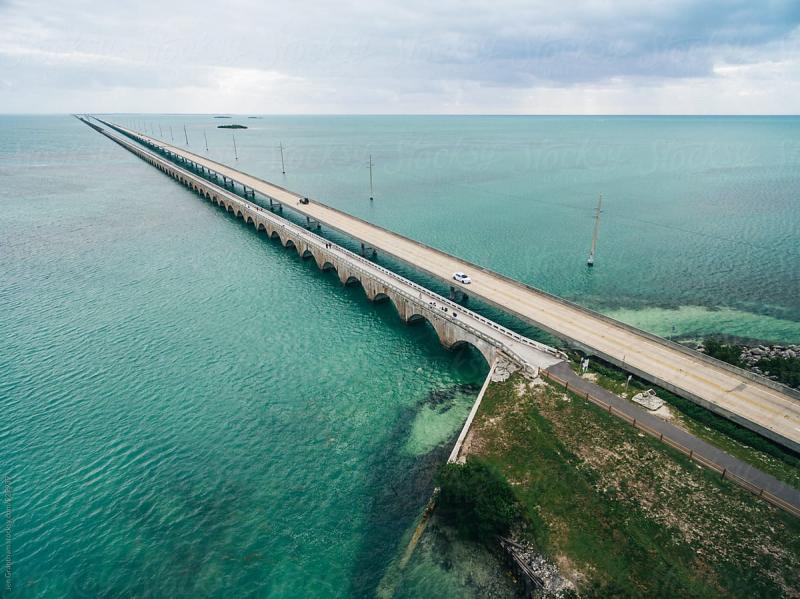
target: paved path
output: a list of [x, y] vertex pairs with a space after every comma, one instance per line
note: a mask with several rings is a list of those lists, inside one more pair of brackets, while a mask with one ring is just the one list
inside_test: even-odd
[[569, 384], [569, 389], [581, 395], [588, 393], [637, 421], [673, 440], [757, 487], [762, 488], [790, 504], [800, 511], [800, 491], [751, 465], [738, 459], [663, 419], [656, 416], [627, 400], [623, 399], [594, 383], [581, 377], [573, 371], [569, 364], [562, 362], [546, 369]]
[[131, 136], [191, 161], [289, 206], [294, 210], [348, 235], [444, 281], [452, 284], [452, 274], [457, 271], [467, 271], [474, 279], [468, 290], [470, 294], [592, 352], [612, 363], [709, 408], [800, 452], [800, 394], [667, 341], [600, 315], [528, 286], [352, 216], [313, 200], [308, 204], [299, 204], [300, 195], [243, 172], [167, 143], [117, 125], [106, 123]]

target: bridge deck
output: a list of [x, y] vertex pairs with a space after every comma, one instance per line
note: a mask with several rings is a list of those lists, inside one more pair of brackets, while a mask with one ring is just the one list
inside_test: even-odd
[[296, 211], [445, 281], [451, 282], [452, 272], [463, 271], [469, 273], [473, 281], [468, 290], [470, 294], [575, 344], [588, 349], [601, 357], [653, 382], [672, 390], [800, 452], [800, 403], [793, 391], [669, 342], [468, 262], [347, 214], [314, 200], [307, 204], [299, 204], [300, 195], [233, 168], [156, 139], [111, 123], [106, 123], [119, 131], [191, 161], [287, 205]]

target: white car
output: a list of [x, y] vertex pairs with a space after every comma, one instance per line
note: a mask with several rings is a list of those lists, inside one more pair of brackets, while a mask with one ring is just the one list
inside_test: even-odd
[[453, 274], [453, 279], [458, 282], [464, 284], [471, 284], [471, 278], [466, 274], [462, 272], [457, 272]]

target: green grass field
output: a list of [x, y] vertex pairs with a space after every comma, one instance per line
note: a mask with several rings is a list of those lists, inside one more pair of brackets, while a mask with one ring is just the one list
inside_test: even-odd
[[771, 507], [648, 436], [581, 399], [549, 385], [531, 386], [517, 375], [505, 382], [490, 384], [472, 431], [471, 453], [489, 462], [508, 479], [528, 518], [524, 534], [577, 583], [581, 596], [716, 597], [787, 597], [800, 592], [800, 521]]
[[637, 392], [652, 388], [656, 391], [659, 397], [667, 402], [676, 416], [674, 423], [736, 457], [758, 468], [795, 487], [800, 489], [800, 456], [770, 440], [723, 417], [717, 415], [703, 407], [663, 389], [633, 376], [626, 389], [627, 373], [613, 366], [604, 363], [596, 359], [591, 359], [589, 371], [595, 375], [597, 384], [619, 395], [626, 393], [629, 398]]

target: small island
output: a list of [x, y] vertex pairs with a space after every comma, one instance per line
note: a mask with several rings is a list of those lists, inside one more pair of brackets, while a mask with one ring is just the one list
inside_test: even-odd
[[229, 119], [233, 117], [229, 116], [215, 116], [212, 118], [219, 119]]
[[226, 129], [247, 129], [247, 127], [243, 125], [235, 124], [224, 124], [226, 125], [221, 125], [217, 126], [217, 128]]

